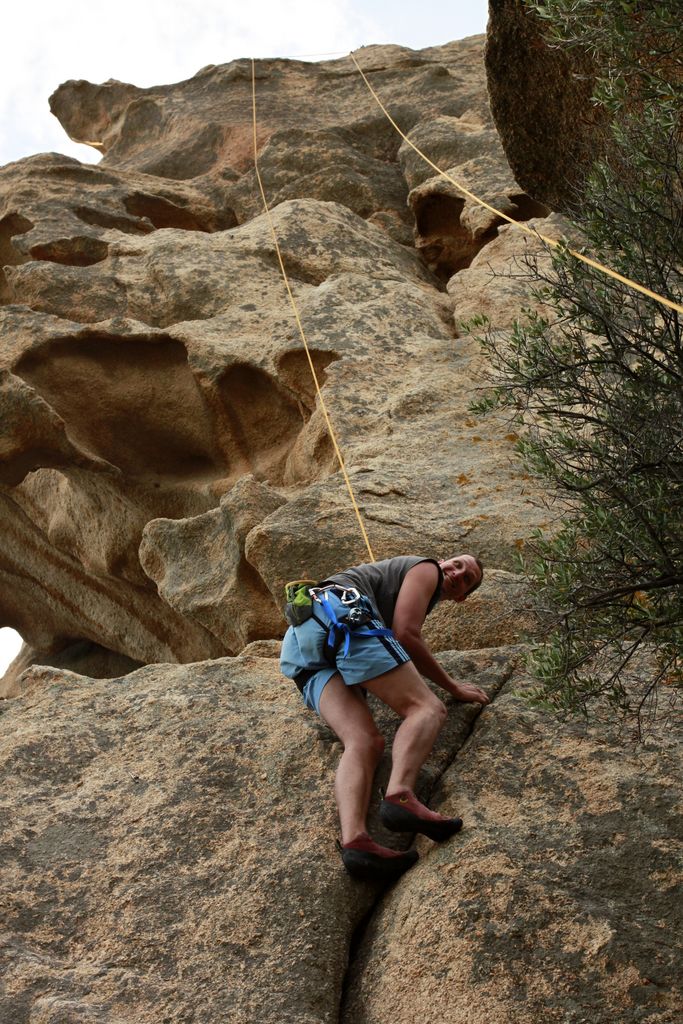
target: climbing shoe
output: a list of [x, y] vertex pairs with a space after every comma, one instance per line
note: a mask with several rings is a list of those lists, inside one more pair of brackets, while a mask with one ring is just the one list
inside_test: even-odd
[[382, 799], [379, 810], [379, 816], [382, 823], [388, 830], [395, 832], [407, 832], [420, 833], [437, 842], [450, 838], [462, 828], [463, 823], [461, 818], [446, 818], [423, 807], [411, 791], [407, 790]]
[[392, 850], [375, 843], [367, 833], [360, 833], [354, 840], [342, 846], [338, 844], [340, 849], [343, 863], [347, 871], [354, 879], [375, 882], [391, 883], [397, 879], [418, 860], [418, 853], [414, 849], [402, 852]]

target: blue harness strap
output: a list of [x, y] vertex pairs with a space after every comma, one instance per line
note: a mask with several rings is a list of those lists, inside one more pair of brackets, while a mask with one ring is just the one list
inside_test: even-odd
[[317, 620], [327, 630], [326, 646], [332, 649], [335, 657], [343, 642], [343, 657], [347, 656], [350, 645], [351, 633], [362, 636], [393, 637], [392, 630], [385, 628], [375, 628], [364, 630], [359, 628], [353, 629], [345, 621], [339, 620], [332, 606], [323, 593], [316, 597], [330, 621], [329, 627]]

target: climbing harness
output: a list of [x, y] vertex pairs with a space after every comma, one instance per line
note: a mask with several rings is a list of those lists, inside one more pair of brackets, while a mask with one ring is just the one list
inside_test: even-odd
[[[325, 621], [316, 615], [315, 606], [312, 606], [312, 617], [326, 632], [324, 655], [330, 665], [335, 666], [338, 652], [343, 645], [342, 655], [346, 657], [349, 651], [352, 634], [367, 637], [393, 637], [392, 631], [384, 627], [376, 627], [360, 630], [373, 620], [373, 612], [369, 600], [354, 588], [345, 588], [335, 584], [311, 588], [310, 592], [313, 602], [319, 604], [329, 621]], [[345, 609], [344, 613], [339, 618], [328, 598], [333, 593], [338, 597]]]
[[[392, 630], [378, 626], [361, 630], [373, 621], [373, 609], [368, 599], [355, 588], [344, 587], [337, 584], [317, 585], [311, 580], [298, 580], [286, 583], [285, 590], [286, 599], [285, 616], [290, 626], [297, 627], [313, 618], [326, 634], [323, 652], [325, 659], [330, 665], [335, 666], [338, 652], [343, 646], [343, 657], [348, 655], [352, 634], [370, 637], [393, 637]], [[339, 616], [329, 599], [333, 595], [340, 601], [345, 610]], [[316, 608], [323, 613], [316, 615]]]
[[[523, 224], [481, 199], [439, 167], [422, 152], [406, 135], [391, 116], [362, 70], [353, 53], [350, 57], [369, 91], [393, 127], [407, 144], [440, 175], [456, 187], [462, 194], [509, 223], [518, 230], [529, 236], [535, 237], [554, 249], [560, 248], [561, 243]], [[567, 248], [569, 254], [584, 263], [600, 271], [652, 299], [678, 312], [683, 313], [683, 306], [653, 291], [622, 275], [599, 262], [571, 248]]]

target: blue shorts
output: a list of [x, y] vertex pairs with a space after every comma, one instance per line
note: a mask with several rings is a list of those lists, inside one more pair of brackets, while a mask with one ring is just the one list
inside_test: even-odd
[[[324, 654], [326, 631], [315, 619], [311, 618], [299, 626], [289, 627], [283, 640], [280, 662], [280, 667], [283, 674], [294, 680], [302, 671], [308, 675], [302, 691], [302, 696], [307, 707], [320, 714], [319, 702], [323, 689], [332, 676], [339, 673], [347, 686], [357, 685], [371, 680], [409, 661], [411, 657], [393, 636], [383, 637], [363, 635], [368, 628], [384, 628], [384, 623], [377, 618], [351, 632], [348, 653], [344, 655], [342, 646], [336, 654], [336, 667], [330, 665]], [[334, 592], [327, 592], [326, 596], [339, 619], [347, 609]], [[320, 605], [315, 604], [316, 615], [328, 625], [330, 620]], [[372, 612], [368, 598], [361, 597], [361, 606]]]

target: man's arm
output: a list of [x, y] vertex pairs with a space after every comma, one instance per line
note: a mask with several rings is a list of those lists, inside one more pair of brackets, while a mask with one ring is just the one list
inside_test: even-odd
[[429, 604], [439, 581], [439, 570], [433, 562], [421, 562], [408, 571], [400, 589], [395, 608], [392, 629], [397, 639], [407, 651], [419, 672], [459, 700], [487, 704], [489, 699], [484, 691], [475, 686], [455, 682], [437, 662], [423, 638], [421, 632]]

